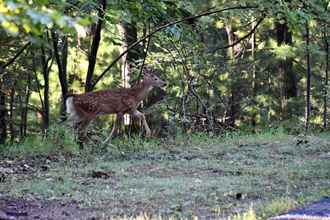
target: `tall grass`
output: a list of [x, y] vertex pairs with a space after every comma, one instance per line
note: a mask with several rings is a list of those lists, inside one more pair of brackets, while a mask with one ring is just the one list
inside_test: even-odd
[[32, 134], [26, 137], [22, 142], [3, 146], [0, 149], [2, 155], [12, 156], [27, 155], [42, 155], [54, 153], [64, 152], [73, 153], [78, 152], [79, 148], [75, 140], [75, 135], [67, 126], [63, 125], [54, 125], [48, 130], [47, 135], [37, 134]]

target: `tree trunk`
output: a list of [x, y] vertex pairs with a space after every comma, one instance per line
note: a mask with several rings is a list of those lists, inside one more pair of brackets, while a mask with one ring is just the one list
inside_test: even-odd
[[[285, 60], [281, 60], [280, 59], [278, 68], [279, 70], [279, 76], [282, 83], [281, 90], [281, 105], [282, 119], [288, 119], [289, 117], [288, 106], [288, 101], [290, 98], [297, 97], [297, 81], [296, 76], [293, 70], [293, 59], [291, 58], [286, 58]], [[284, 44], [291, 46], [293, 42], [292, 41], [292, 34], [289, 30], [287, 23], [282, 24], [280, 23], [276, 23], [277, 38], [277, 42], [278, 46], [280, 46]]]
[[88, 92], [93, 90], [93, 76], [96, 62], [98, 47], [99, 49], [99, 45], [101, 38], [101, 36], [102, 24], [105, 17], [106, 4], [106, 0], [99, 0], [98, 13], [98, 18], [94, 35], [88, 58], [89, 62], [85, 85], [85, 91]]
[[20, 139], [23, 140], [26, 136], [27, 126], [28, 106], [30, 95], [30, 80], [31, 80], [29, 76], [28, 75], [28, 79], [27, 84], [25, 88], [24, 98], [25, 98], [23, 102], [21, 98], [20, 99], [20, 105], [21, 115], [20, 132]]
[[51, 32], [52, 37], [54, 53], [55, 58], [58, 68], [58, 74], [61, 87], [62, 95], [62, 102], [61, 106], [60, 115], [61, 120], [65, 120], [66, 118], [66, 106], [65, 104], [66, 98], [68, 94], [67, 71], [67, 61], [68, 45], [68, 41], [67, 36], [63, 36], [62, 41], [63, 43], [61, 53], [61, 55], [59, 51], [58, 44], [59, 40], [58, 39], [58, 34], [54, 31]]
[[7, 125], [6, 118], [7, 114], [6, 103], [6, 97], [5, 93], [1, 91], [1, 86], [3, 82], [1, 80], [0, 82], [0, 144], [5, 144], [7, 136]]
[[[239, 94], [240, 92], [236, 82], [235, 83], [237, 75], [236, 77], [234, 74], [231, 74], [232, 80], [230, 87], [231, 91], [229, 102], [229, 111], [227, 111], [228, 115], [226, 117], [226, 124], [231, 127], [235, 127], [235, 123], [237, 118], [239, 115], [239, 111], [240, 107], [239, 102]], [[228, 26], [227, 24], [226, 29], [228, 41], [228, 45], [232, 45], [235, 40], [235, 36], [233, 32], [232, 28], [229, 24]], [[229, 62], [233, 63], [235, 60], [235, 48], [234, 46], [228, 48], [228, 52]]]
[[324, 36], [325, 50], [326, 54], [325, 61], [326, 62], [325, 73], [324, 91], [323, 97], [324, 103], [323, 120], [323, 128], [326, 129], [327, 127], [327, 103], [328, 85], [328, 81], [329, 75], [328, 77], [329, 65], [329, 43], [327, 39], [327, 31], [325, 28], [324, 32]]
[[43, 107], [43, 124], [42, 126], [44, 131], [48, 131], [47, 130], [49, 126], [49, 73], [52, 63], [50, 66], [48, 65], [49, 61], [51, 58], [51, 56], [47, 58], [45, 50], [45, 49], [42, 45], [41, 49], [42, 57], [41, 59], [42, 63], [42, 72], [44, 80], [44, 89], [43, 100], [43, 104], [42, 109]]
[[24, 111], [23, 124], [23, 133], [24, 137], [26, 137], [27, 131], [28, 122], [27, 124], [28, 116], [28, 105], [30, 97], [31, 92], [30, 89], [30, 79], [28, 79], [28, 84], [26, 90], [27, 90], [26, 93], [25, 101], [24, 105], [24, 109], [23, 113]]
[[[251, 121], [251, 124], [253, 128], [253, 129], [255, 133], [255, 129], [257, 122], [256, 123], [257, 112], [257, 103], [256, 98], [257, 94], [256, 81], [256, 72], [255, 57], [256, 39], [256, 33], [254, 32], [251, 37], [251, 58], [253, 63], [252, 70], [252, 101], [253, 109]], [[256, 25], [254, 21], [251, 28], [254, 29], [255, 25]]]
[[[129, 88], [130, 86], [129, 82], [132, 69], [136, 64], [137, 60], [141, 57], [141, 54], [138, 47], [137, 47], [127, 52], [127, 54], [122, 57], [123, 64], [122, 69], [121, 75], [122, 81], [122, 86], [125, 88]], [[124, 52], [131, 44], [132, 44], [137, 41], [137, 32], [136, 23], [129, 23], [125, 21], [122, 21], [121, 25], [123, 37], [124, 37], [124, 42], [122, 47]], [[131, 123], [131, 119], [129, 115], [125, 115], [123, 118], [123, 124], [125, 125], [129, 125], [129, 133], [131, 133], [132, 129]]]
[[15, 138], [14, 123], [14, 112], [15, 96], [15, 91], [14, 87], [15, 89], [14, 85], [11, 90], [10, 97], [10, 104], [9, 102], [10, 106], [9, 111], [10, 114], [9, 121], [10, 138], [10, 142], [13, 143]]
[[310, 43], [310, 35], [309, 24], [307, 20], [306, 23], [306, 58], [307, 66], [307, 70], [306, 92], [306, 102], [305, 121], [305, 132], [308, 132], [309, 128], [310, 117], [311, 113], [311, 74], [312, 76], [311, 68], [310, 51], [309, 47]]
[[20, 114], [20, 120], [19, 133], [19, 137], [20, 141], [23, 140], [24, 134], [24, 124], [23, 126], [24, 120], [24, 112], [23, 108], [24, 110], [23, 104], [22, 97], [20, 94], [18, 97], [19, 104]]

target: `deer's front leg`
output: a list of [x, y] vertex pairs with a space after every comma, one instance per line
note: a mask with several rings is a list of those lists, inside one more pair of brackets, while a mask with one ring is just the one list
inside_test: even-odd
[[142, 112], [140, 112], [137, 110], [135, 110], [132, 114], [140, 120], [141, 120], [146, 131], [146, 137], [150, 137], [151, 135], [151, 131], [146, 121], [145, 116]]
[[116, 119], [114, 123], [113, 127], [110, 133], [110, 134], [106, 140], [104, 141], [105, 143], [112, 139], [112, 138], [116, 133], [117, 135], [118, 127], [123, 117], [123, 114], [122, 113], [118, 113], [116, 117]]

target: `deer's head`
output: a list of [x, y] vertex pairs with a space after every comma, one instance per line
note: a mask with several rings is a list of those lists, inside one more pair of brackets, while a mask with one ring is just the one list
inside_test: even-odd
[[144, 83], [153, 87], [162, 87], [166, 86], [166, 82], [162, 80], [157, 76], [154, 74], [148, 69], [145, 71], [144, 72], [143, 77], [143, 81]]

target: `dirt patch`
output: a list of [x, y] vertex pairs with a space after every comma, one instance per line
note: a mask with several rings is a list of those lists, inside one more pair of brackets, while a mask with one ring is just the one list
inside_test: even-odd
[[229, 175], [234, 176], [238, 176], [242, 175], [242, 172], [233, 170], [233, 171], [214, 168], [207, 168], [189, 169], [181, 167], [171, 167], [161, 166], [156, 163], [149, 163], [145, 164], [133, 165], [127, 168], [126, 170], [128, 174], [126, 175], [135, 176], [140, 176], [141, 174], [142, 173], [148, 176], [153, 177], [163, 178], [168, 177], [175, 177], [179, 176], [184, 177], [193, 177], [214, 176], [212, 177], [227, 176]]
[[[60, 161], [60, 157], [57, 155], [40, 156], [36, 155], [38, 156], [27, 156], [23, 158], [18, 159], [18, 158], [13, 159], [9, 158], [5, 158], [0, 161], [0, 173], [14, 174], [29, 174], [33, 173], [37, 170], [46, 171], [48, 170], [52, 163]], [[64, 154], [63, 159], [71, 159], [70, 155], [65, 155]]]
[[100, 217], [95, 211], [88, 209], [84, 209], [80, 208], [76, 202], [72, 201], [68, 202], [58, 201], [27, 200], [21, 199], [15, 199], [7, 197], [0, 197], [0, 219], [6, 220], [37, 219], [54, 219], [58, 220], [63, 219], [97, 219]]
[[115, 174], [115, 172], [111, 171], [99, 171], [93, 170], [89, 175], [90, 177], [95, 178], [100, 178], [107, 179], [113, 177]]

